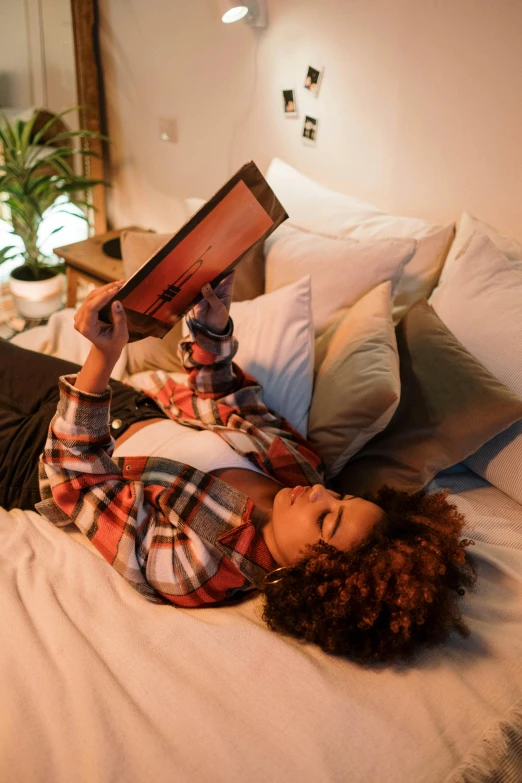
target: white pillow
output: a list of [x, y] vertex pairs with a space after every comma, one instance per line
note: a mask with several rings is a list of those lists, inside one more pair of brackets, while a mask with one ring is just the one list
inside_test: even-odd
[[[313, 376], [313, 327], [311, 305], [311, 279], [307, 276], [292, 284], [271, 293], [260, 296], [252, 300], [232, 303], [230, 313], [234, 323], [234, 333], [238, 340], [239, 346], [234, 361], [244, 370], [254, 377], [263, 387], [262, 398], [267, 407], [284, 416], [299, 433], [306, 437], [309, 410], [312, 396]], [[184, 337], [189, 332], [183, 320]]]
[[304, 175], [279, 159], [274, 157], [267, 172], [267, 180], [289, 214], [287, 225], [320, 234], [341, 238], [362, 240], [392, 238], [416, 238], [419, 242], [416, 253], [404, 269], [403, 275], [395, 290], [393, 317], [396, 324], [417, 300], [429, 296], [438, 280], [454, 235], [454, 224], [442, 227], [425, 220], [391, 215], [364, 201], [330, 190]]
[[317, 337], [333, 322], [341, 318], [354, 302], [384, 280], [391, 280], [395, 288], [404, 266], [416, 251], [416, 241], [411, 239], [383, 239], [363, 241], [336, 239], [282, 226], [265, 242], [265, 284], [267, 292], [275, 291], [299, 279], [304, 275], [310, 275], [312, 288], [312, 309], [315, 332]]
[[273, 158], [265, 177], [290, 216], [285, 224], [332, 236], [343, 236], [352, 235], [356, 238], [376, 238], [399, 237], [420, 238], [426, 236], [439, 227], [425, 220], [391, 215], [364, 201], [332, 190], [311, 179], [278, 158]]
[[399, 404], [400, 392], [399, 358], [392, 316], [391, 283], [385, 282], [370, 291], [350, 308], [333, 336], [316, 378], [309, 418], [308, 438], [322, 456], [327, 469], [327, 476], [332, 479], [340, 472], [348, 460], [372, 438], [386, 427]]
[[512, 237], [507, 237], [501, 234], [492, 226], [476, 218], [464, 210], [461, 215], [457, 231], [440, 276], [439, 285], [441, 285], [452, 265], [468, 244], [473, 234], [477, 233], [488, 236], [496, 246], [507, 258], [515, 268], [522, 270], [522, 244]]
[[[435, 311], [460, 342], [498, 379], [522, 399], [522, 271], [515, 269], [490, 238], [482, 234], [474, 234], [462, 254], [454, 261], [433, 297], [432, 304]], [[522, 504], [522, 422], [518, 422], [490, 441], [465, 461], [473, 471]]]

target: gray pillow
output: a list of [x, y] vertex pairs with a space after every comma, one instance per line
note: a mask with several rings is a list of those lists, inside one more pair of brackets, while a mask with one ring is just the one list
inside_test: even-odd
[[424, 299], [413, 306], [396, 328], [397, 343], [400, 365], [401, 397], [399, 405], [387, 427], [364, 446], [347, 464], [335, 480], [335, 488], [340, 492], [359, 495], [376, 490], [384, 484], [406, 491], [415, 491], [422, 488], [440, 471], [462, 461], [488, 441], [522, 417], [522, 401], [484, 368], [458, 341]]

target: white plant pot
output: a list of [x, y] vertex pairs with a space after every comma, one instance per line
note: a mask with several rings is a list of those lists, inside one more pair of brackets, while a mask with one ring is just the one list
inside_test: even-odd
[[37, 320], [47, 318], [54, 312], [61, 308], [64, 282], [63, 274], [57, 274], [50, 278], [38, 281], [24, 281], [16, 279], [11, 272], [9, 279], [9, 286], [16, 308], [20, 315], [26, 318]]

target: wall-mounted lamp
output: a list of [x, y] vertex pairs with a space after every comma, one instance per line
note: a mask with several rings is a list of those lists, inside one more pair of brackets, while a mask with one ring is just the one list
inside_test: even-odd
[[221, 12], [221, 18], [224, 23], [232, 23], [244, 18], [246, 23], [255, 27], [267, 27], [267, 0], [219, 0], [219, 4]]

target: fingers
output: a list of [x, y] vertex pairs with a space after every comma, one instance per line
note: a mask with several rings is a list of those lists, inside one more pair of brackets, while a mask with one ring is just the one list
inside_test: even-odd
[[75, 314], [74, 319], [75, 329], [81, 333], [84, 334], [95, 329], [98, 322], [98, 314], [101, 309], [118, 291], [122, 286], [124, 282], [122, 279], [105, 285], [95, 289], [88, 294], [81, 306]]

